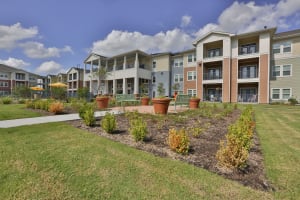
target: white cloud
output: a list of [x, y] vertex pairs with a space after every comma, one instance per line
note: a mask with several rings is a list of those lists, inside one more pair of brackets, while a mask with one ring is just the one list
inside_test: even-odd
[[64, 52], [73, 52], [70, 46], [65, 46], [65, 47], [60, 49], [55, 47], [51, 47], [47, 48], [44, 46], [44, 44], [37, 42], [27, 42], [19, 45], [23, 48], [25, 54], [30, 58], [45, 58], [56, 57], [60, 57], [60, 54]]
[[30, 63], [28, 63], [20, 59], [12, 58], [10, 57], [6, 60], [1, 60], [0, 58], [0, 63], [13, 67], [20, 68], [20, 69], [22, 68], [30, 65]]
[[43, 63], [34, 71], [38, 74], [44, 74], [42, 75], [52, 74], [57, 74], [62, 72], [64, 73], [65, 71], [62, 66], [58, 63], [57, 63], [54, 61], [48, 61]]
[[181, 27], [185, 27], [189, 25], [191, 22], [192, 17], [187, 15], [183, 16], [182, 15], [181, 22]]
[[102, 55], [110, 56], [119, 54], [128, 51], [138, 49], [149, 53], [170, 51], [172, 52], [181, 51], [192, 47], [192, 42], [195, 38], [203, 35], [211, 31], [222, 31], [232, 33], [240, 33], [264, 29], [264, 26], [271, 27], [277, 27], [282, 30], [285, 30], [291, 27], [298, 27], [300, 23], [300, 5], [299, 0], [282, 0], [275, 4], [270, 4], [258, 5], [253, 1], [247, 2], [247, 3], [235, 1], [220, 14], [216, 23], [210, 23], [191, 33], [190, 33], [182, 29], [191, 24], [192, 17], [187, 15], [186, 15], [181, 18], [181, 29], [175, 28], [165, 32], [160, 32], [153, 35], [146, 35], [139, 32], [131, 32], [119, 30], [114, 30], [110, 33], [102, 40], [95, 41], [92, 46], [91, 50]]
[[18, 41], [35, 37], [38, 33], [38, 31], [37, 27], [23, 28], [20, 23], [16, 23], [16, 24], [10, 26], [0, 25], [0, 49], [10, 50], [16, 46]]
[[[263, 29], [265, 25], [270, 28], [271, 27], [277, 27], [280, 29], [286, 29], [292, 26], [296, 26], [299, 20], [299, 16], [300, 6], [299, 0], [282, 0], [275, 4], [256, 5], [254, 1], [251, 1], [247, 3], [235, 1], [232, 5], [225, 9], [219, 16], [217, 24], [211, 23], [206, 25], [198, 31], [195, 35], [198, 36], [202, 35], [212, 30], [217, 30], [224, 31], [232, 33], [240, 33], [258, 30]], [[290, 20], [291, 17], [294, 20]]]
[[104, 40], [100, 40], [93, 43], [91, 50], [98, 53], [102, 55], [110, 56], [120, 54], [130, 50], [139, 49], [143, 51], [151, 53], [156, 52], [174, 51], [178, 51], [189, 48], [192, 48], [192, 43], [193, 39], [190, 35], [179, 29], [175, 28], [166, 32], [160, 32], [152, 36], [150, 35], [145, 35], [139, 32], [130, 32], [126, 31], [114, 30], [110, 33], [107, 36]]

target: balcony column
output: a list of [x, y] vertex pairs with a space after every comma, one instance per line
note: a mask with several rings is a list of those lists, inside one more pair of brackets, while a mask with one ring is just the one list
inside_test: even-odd
[[101, 63], [101, 59], [99, 56], [98, 63], [98, 67], [97, 82], [97, 94], [100, 94], [101, 88], [101, 82], [99, 74], [100, 73]]
[[117, 63], [117, 61], [115, 57], [113, 67], [113, 71], [116, 71]]
[[115, 95], [117, 90], [116, 89], [116, 81], [117, 80], [113, 79], [113, 95]]
[[139, 64], [138, 53], [136, 53], [134, 66], [137, 70], [139, 68]]
[[92, 86], [93, 72], [92, 73], [93, 69], [93, 64], [91, 60], [90, 70], [91, 74], [90, 72], [90, 93], [93, 93]]
[[126, 69], [127, 61], [126, 56], [124, 56], [123, 69], [123, 70]]
[[85, 78], [86, 70], [86, 63], [84, 63], [84, 67], [83, 76], [83, 81], [84, 79], [83, 83], [83, 87], [86, 87], [86, 82]]
[[126, 81], [127, 83], [126, 78], [123, 78], [123, 94], [127, 94], [126, 90], [127, 86], [126, 88]]
[[134, 79], [134, 93], [135, 95], [139, 94], [139, 79], [140, 78], [136, 77]]
[[135, 95], [139, 94], [139, 77], [138, 75], [139, 65], [138, 52], [136, 52], [134, 67], [135, 67], [135, 74], [136, 72], [134, 79], [134, 93]]

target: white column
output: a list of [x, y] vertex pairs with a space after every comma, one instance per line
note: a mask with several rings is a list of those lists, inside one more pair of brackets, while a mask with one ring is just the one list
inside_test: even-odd
[[126, 57], [127, 56], [124, 56], [123, 69], [123, 70], [126, 69], [127, 62]]
[[139, 64], [138, 53], [136, 53], [135, 61], [134, 66], [137, 70], [139, 68]]
[[90, 92], [93, 93], [92, 87], [93, 89], [92, 85], [93, 81], [92, 83], [93, 75], [93, 64], [91, 61], [90, 70]]
[[134, 94], [139, 94], [139, 79], [140, 78], [136, 77], [134, 79]]
[[117, 63], [116, 57], [114, 60], [113, 71], [116, 71]]
[[86, 63], [84, 63], [84, 67], [83, 76], [83, 87], [86, 87], [86, 79], [85, 81], [86, 73]]
[[126, 81], [127, 83], [126, 78], [123, 78], [123, 94], [127, 94], [126, 90], [127, 86], [126, 88]]
[[[100, 77], [99, 74], [97, 74], [97, 94], [99, 94], [101, 89], [100, 81]], [[98, 72], [99, 73], [101, 66], [101, 60], [99, 57], [98, 62]]]
[[104, 88], [104, 94], [108, 94], [108, 80], [105, 80], [104, 85], [105, 83]]
[[116, 81], [117, 80], [113, 79], [113, 93], [115, 96], [116, 92]]

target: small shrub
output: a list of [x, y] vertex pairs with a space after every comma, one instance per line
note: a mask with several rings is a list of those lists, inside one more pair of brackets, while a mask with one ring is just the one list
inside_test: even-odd
[[83, 117], [84, 123], [88, 126], [93, 126], [95, 124], [96, 120], [95, 115], [94, 117], [94, 112], [93, 108], [89, 108], [91, 109], [88, 109], [84, 112]]
[[288, 99], [288, 102], [291, 104], [289, 105], [294, 105], [298, 104], [298, 101], [293, 97], [292, 97]]
[[93, 106], [92, 105], [85, 102], [86, 103], [82, 104], [79, 108], [79, 117], [82, 119], [84, 119], [84, 115], [87, 110], [93, 109]]
[[[58, 114], [63, 112], [63, 107], [64, 109], [63, 103], [59, 102], [54, 102], [50, 104], [49, 108], [49, 112], [56, 114]], [[38, 102], [37, 104], [39, 104]]]
[[18, 103], [21, 104], [25, 104], [26, 102], [26, 100], [24, 99], [18, 99]]
[[177, 152], [178, 153], [183, 154], [187, 154], [189, 150], [189, 144], [190, 146], [189, 138], [187, 134], [185, 129], [175, 130], [177, 129], [171, 129], [169, 130], [168, 143], [169, 145], [172, 150]]
[[104, 117], [101, 121], [101, 127], [108, 133], [112, 133], [116, 128], [116, 119], [114, 115], [107, 112]]
[[143, 141], [148, 133], [147, 126], [146, 122], [140, 117], [137, 118], [130, 121], [130, 126], [129, 131], [132, 136], [133, 136], [135, 141]]
[[8, 97], [2, 97], [1, 100], [2, 104], [11, 104], [12, 102], [12, 98]]
[[193, 127], [188, 129], [189, 131], [190, 132], [191, 132], [193, 137], [198, 137], [202, 134], [200, 133], [203, 133], [204, 129], [199, 127]]

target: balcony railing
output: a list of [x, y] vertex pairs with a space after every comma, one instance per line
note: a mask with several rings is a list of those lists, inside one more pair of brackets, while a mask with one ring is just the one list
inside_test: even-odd
[[252, 72], [254, 73], [249, 72], [251, 73], [247, 73], [240, 71], [239, 70], [238, 78], [241, 79], [251, 79], [258, 78], [258, 76], [257, 72]]
[[244, 46], [239, 48], [239, 55], [243, 55], [250, 54], [258, 53], [258, 50], [255, 45], [251, 46]]
[[215, 80], [222, 79], [222, 73], [204, 73], [203, 76], [203, 80]]
[[242, 102], [247, 103], [245, 102], [253, 103], [257, 103], [258, 101], [257, 94], [239, 94], [238, 97], [238, 102]]

